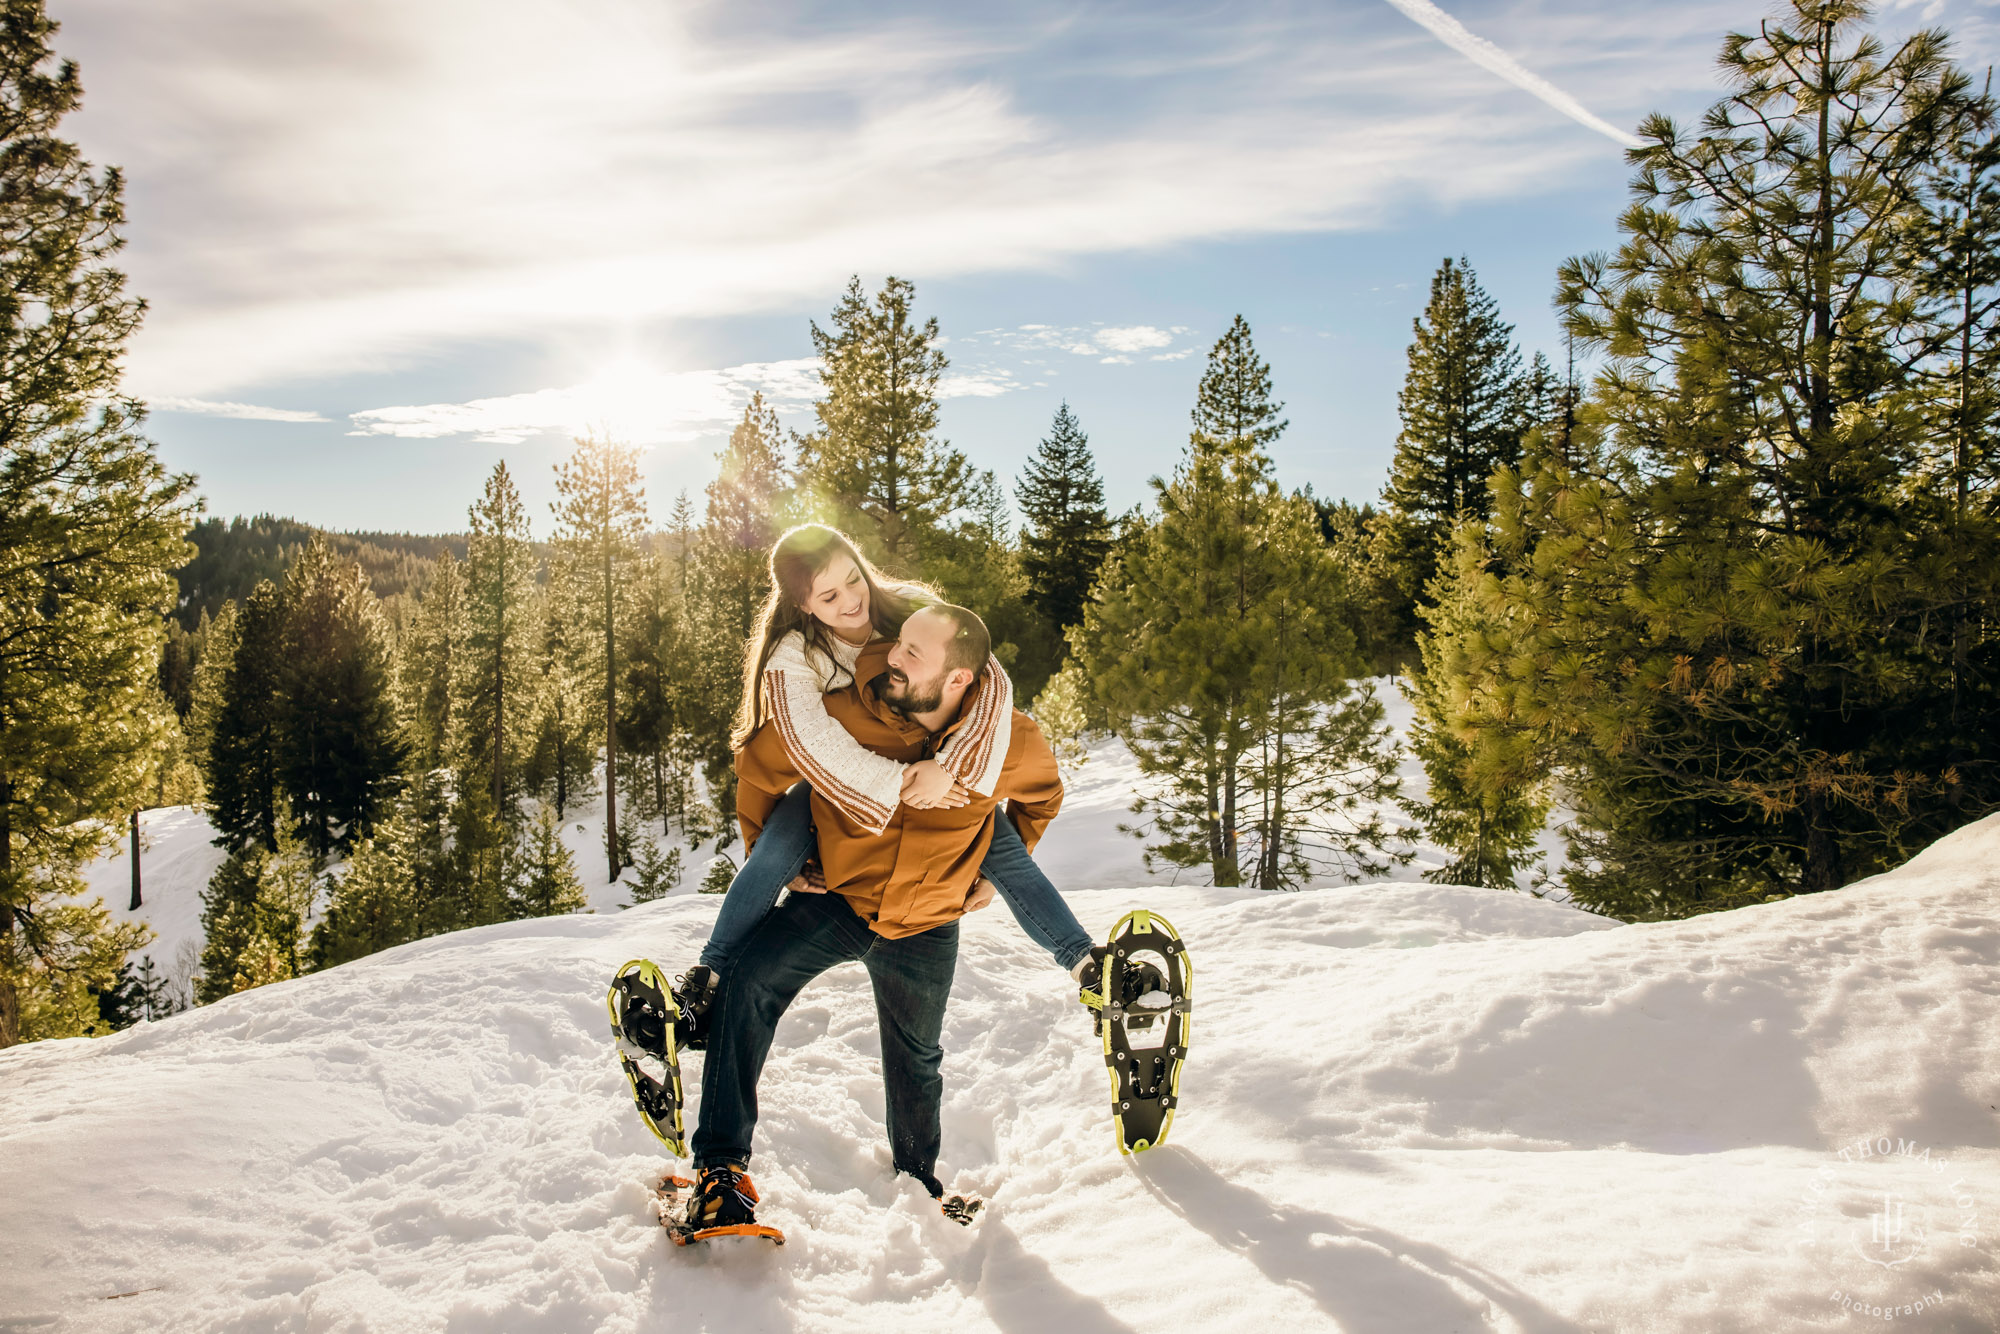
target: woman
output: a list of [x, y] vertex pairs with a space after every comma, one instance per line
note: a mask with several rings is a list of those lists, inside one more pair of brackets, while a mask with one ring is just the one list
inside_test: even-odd
[[[889, 584], [848, 539], [832, 528], [809, 523], [781, 536], [769, 557], [771, 588], [746, 651], [743, 695], [731, 740], [739, 751], [766, 722], [777, 721], [789, 756], [808, 781], [797, 785], [774, 809], [728, 892], [698, 963], [672, 988], [681, 1009], [680, 1046], [704, 1047], [708, 1008], [722, 973], [783, 890], [825, 892], [810, 867], [817, 853], [809, 799], [815, 790], [863, 828], [882, 833], [899, 804], [918, 809], [963, 806], [973, 794], [992, 795], [1011, 737], [1012, 685], [999, 662], [989, 656], [981, 689], [992, 694], [993, 706], [977, 708], [946, 742], [935, 759], [906, 764], [869, 752], [826, 712], [823, 695], [850, 685], [861, 648], [876, 638], [895, 636], [907, 615], [938, 596], [921, 583]], [[1024, 929], [1076, 978], [1092, 959], [1090, 939], [1057, 891], [1030, 859], [1011, 821], [1000, 817], [981, 873], [1007, 902]]]

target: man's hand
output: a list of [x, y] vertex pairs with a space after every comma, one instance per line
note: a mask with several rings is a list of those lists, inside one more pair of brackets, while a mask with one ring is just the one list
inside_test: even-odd
[[916, 809], [959, 808], [969, 803], [971, 794], [958, 780], [934, 760], [923, 760], [909, 764], [904, 772], [901, 795], [902, 803]]
[[982, 909], [990, 904], [996, 893], [996, 886], [988, 879], [982, 877], [977, 882], [965, 900], [964, 909], [968, 913]]
[[800, 875], [795, 877], [786, 887], [796, 893], [826, 893], [828, 888], [824, 876], [823, 868], [816, 859], [808, 862]]

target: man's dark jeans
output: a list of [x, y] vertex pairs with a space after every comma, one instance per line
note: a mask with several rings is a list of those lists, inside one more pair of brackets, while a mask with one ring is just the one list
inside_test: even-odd
[[959, 933], [957, 921], [893, 941], [875, 934], [837, 893], [794, 894], [758, 927], [721, 981], [703, 1073], [700, 1115], [692, 1146], [697, 1169], [727, 1162], [748, 1163], [757, 1115], [757, 1087], [780, 1017], [809, 981], [838, 964], [859, 960], [868, 971], [874, 992], [880, 1033], [889, 1135], [894, 1168], [919, 1179], [934, 1196], [942, 1190], [934, 1174], [941, 1138], [942, 1049], [938, 1044], [955, 968]]

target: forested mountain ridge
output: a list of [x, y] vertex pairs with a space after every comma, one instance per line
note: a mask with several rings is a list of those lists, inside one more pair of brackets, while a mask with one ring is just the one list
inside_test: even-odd
[[[463, 532], [436, 535], [378, 532], [335, 532], [285, 517], [263, 515], [203, 518], [187, 534], [199, 554], [174, 573], [180, 590], [176, 618], [187, 631], [196, 629], [204, 613], [213, 618], [225, 601], [244, 599], [261, 579], [280, 580], [314, 535], [322, 535], [336, 554], [359, 562], [376, 596], [386, 600], [399, 594], [421, 596], [438, 555], [448, 553], [461, 562], [467, 555], [467, 535]], [[537, 556], [546, 556], [546, 544], [533, 544]]]

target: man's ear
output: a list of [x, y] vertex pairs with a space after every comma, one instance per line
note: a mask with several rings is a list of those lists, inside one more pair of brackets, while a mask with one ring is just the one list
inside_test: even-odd
[[947, 678], [948, 684], [957, 689], [969, 689], [970, 685], [976, 680], [977, 673], [965, 668], [952, 669]]

